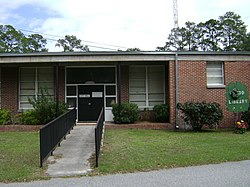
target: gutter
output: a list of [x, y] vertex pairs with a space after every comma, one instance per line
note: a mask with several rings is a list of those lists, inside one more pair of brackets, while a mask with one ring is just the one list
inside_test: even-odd
[[179, 102], [178, 91], [178, 53], [176, 50], [175, 57], [175, 128], [178, 129], [179, 129], [178, 120], [178, 114], [177, 103]]

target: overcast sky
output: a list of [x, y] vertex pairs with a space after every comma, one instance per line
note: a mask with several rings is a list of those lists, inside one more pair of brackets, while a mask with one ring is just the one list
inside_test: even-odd
[[[111, 49], [115, 50], [129, 48], [137, 48], [148, 51], [155, 50], [157, 46], [164, 46], [167, 38], [174, 25], [173, 18], [173, 0], [0, 0], [0, 24], [9, 24], [13, 26], [17, 29], [23, 29], [22, 32], [26, 34], [31, 34], [23, 30], [41, 33], [46, 38], [48, 38], [48, 47], [50, 52], [55, 51], [62, 51], [62, 48], [54, 48], [55, 40], [62, 38], [66, 35], [73, 35], [85, 42], [84, 44], [89, 45], [91, 50], [107, 50]], [[232, 11], [240, 15], [250, 31], [250, 0], [178, 0], [178, 4], [179, 26], [184, 26], [184, 22], [191, 21], [197, 23], [211, 19], [217, 19], [228, 11]], [[90, 46], [96, 46], [99, 48], [94, 48]]]

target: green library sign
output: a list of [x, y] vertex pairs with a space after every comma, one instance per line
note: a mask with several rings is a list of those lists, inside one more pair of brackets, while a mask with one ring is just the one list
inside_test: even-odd
[[248, 93], [247, 86], [239, 82], [233, 83], [235, 82], [231, 82], [227, 87], [226, 85], [226, 102], [227, 110], [233, 112], [242, 112], [247, 111], [249, 106]]

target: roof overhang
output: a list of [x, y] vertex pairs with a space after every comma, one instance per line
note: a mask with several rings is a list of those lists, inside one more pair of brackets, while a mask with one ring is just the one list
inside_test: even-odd
[[60, 52], [50, 52], [48, 53], [38, 53], [20, 54], [16, 54], [4, 53], [0, 54], [0, 64], [18, 64], [41, 63], [87, 63], [107, 63], [124, 62], [122, 63], [139, 62], [163, 62], [174, 61], [178, 56], [178, 60], [193, 61], [246, 61], [250, 62], [250, 52], [74, 52], [70, 53]]

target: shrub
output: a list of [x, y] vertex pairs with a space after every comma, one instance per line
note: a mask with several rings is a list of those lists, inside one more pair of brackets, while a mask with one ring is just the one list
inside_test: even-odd
[[24, 112], [23, 112], [21, 116], [21, 120], [23, 124], [28, 125], [35, 125], [39, 124], [38, 118], [37, 120], [35, 113], [35, 110], [28, 110]]
[[112, 107], [112, 112], [114, 116], [114, 122], [118, 124], [125, 123], [125, 124], [132, 123], [133, 123], [138, 120], [139, 116], [139, 109], [137, 105], [133, 103], [124, 103], [120, 104], [113, 104]]
[[198, 131], [200, 131], [203, 125], [208, 125], [210, 129], [211, 127], [212, 129], [213, 125], [217, 124], [222, 120], [223, 116], [223, 114], [222, 109], [221, 109], [219, 104], [214, 102], [213, 103], [199, 102], [187, 102], [183, 104], [179, 103], [178, 102], [177, 108], [183, 113], [182, 117], [183, 117], [185, 122], [190, 125], [192, 126], [193, 130]]
[[11, 122], [11, 112], [9, 110], [5, 109], [0, 109], [0, 125], [4, 125], [12, 123]]
[[23, 123], [22, 117], [23, 113], [18, 113], [13, 116], [12, 117], [12, 124], [17, 125], [22, 125]]
[[248, 125], [248, 128], [250, 128], [250, 103], [249, 106], [248, 111], [244, 112], [243, 111], [242, 118]]
[[155, 116], [156, 121], [159, 122], [168, 122], [169, 118], [169, 108], [167, 104], [163, 104], [159, 105], [155, 105], [153, 109]]
[[[29, 99], [29, 101], [32, 105], [34, 109], [34, 111], [30, 114], [34, 115], [34, 118], [38, 120], [38, 124], [45, 124], [51, 121], [57, 117], [56, 112], [56, 103], [52, 97], [52, 95], [51, 97], [46, 89], [45, 90], [41, 90], [41, 95], [37, 98]], [[58, 112], [58, 116], [64, 113], [68, 110], [67, 107], [67, 105], [65, 103], [59, 102]]]

